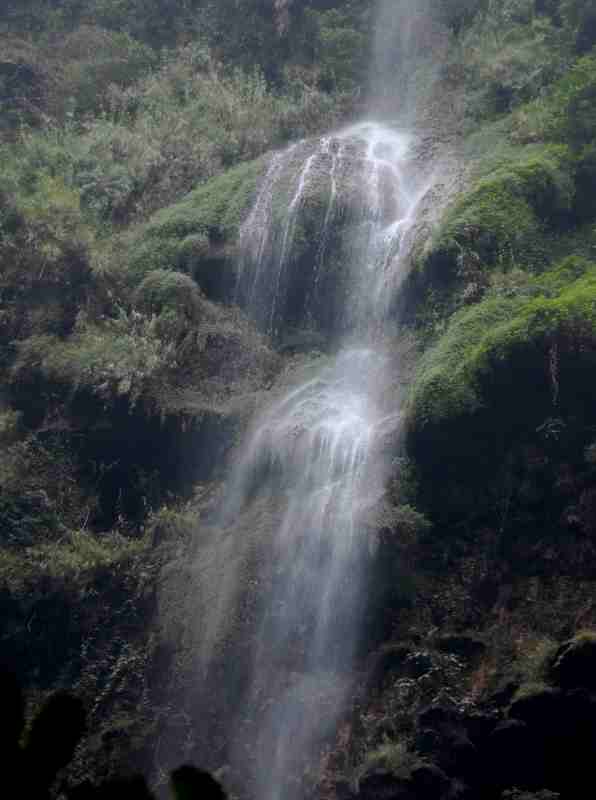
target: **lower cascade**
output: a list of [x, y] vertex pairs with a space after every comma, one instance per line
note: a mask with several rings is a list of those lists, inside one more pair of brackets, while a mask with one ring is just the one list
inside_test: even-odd
[[[324, 333], [327, 353], [308, 358], [255, 417], [232, 471], [217, 528], [226, 532], [216, 554], [220, 571], [212, 590], [216, 596], [201, 634], [202, 668], [205, 676], [222, 655], [232, 618], [244, 618], [245, 642], [232, 680], [228, 657], [229, 707], [229, 762], [235, 774], [245, 774], [259, 800], [302, 797], [305, 771], [320, 758], [324, 741], [336, 728], [348, 694], [366, 607], [368, 574], [373, 546], [365, 523], [383, 501], [390, 446], [399, 432], [399, 394], [394, 385], [395, 362], [389, 358], [390, 310], [404, 272], [408, 240], [425, 187], [415, 185], [409, 160], [410, 136], [368, 121], [315, 142], [302, 142], [273, 157], [242, 231], [238, 299], [270, 334], [283, 342], [284, 327], [298, 325]], [[245, 528], [268, 530], [256, 546], [261, 555], [250, 555]], [[238, 568], [238, 552], [245, 546], [247, 567]], [[241, 584], [253, 586], [250, 604]], [[286, 214], [280, 214], [280, 202], [286, 202]]]

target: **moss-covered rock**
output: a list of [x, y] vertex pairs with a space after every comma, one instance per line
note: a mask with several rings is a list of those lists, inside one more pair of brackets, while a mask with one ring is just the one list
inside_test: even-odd
[[532, 269], [543, 267], [548, 261], [546, 234], [548, 229], [565, 227], [572, 212], [575, 191], [571, 158], [566, 147], [555, 146], [527, 147], [520, 154], [518, 160], [498, 166], [473, 184], [446, 213], [441, 227], [410, 280], [422, 287], [435, 287], [448, 294], [455, 288], [464, 288], [470, 281], [479, 280], [483, 271], [495, 268], [508, 269], [520, 265]]
[[[212, 296], [220, 294], [222, 285], [230, 282], [230, 276], [221, 275], [222, 268], [234, 272], [231, 264], [242, 220], [248, 211], [260, 175], [264, 168], [263, 159], [239, 165], [208, 181], [189, 194], [180, 202], [156, 213], [134, 239], [129, 251], [128, 265], [134, 280], [142, 279], [148, 272], [166, 269], [179, 270], [192, 274], [203, 289]], [[209, 274], [211, 270], [217, 270], [219, 274]]]
[[563, 701], [560, 690], [545, 685], [535, 684], [530, 684], [521, 687], [517, 693], [509, 709], [509, 718], [524, 721], [527, 725], [537, 728], [543, 726], [547, 727], [562, 716]]
[[[433, 475], [433, 507], [444, 505], [444, 510], [463, 501], [471, 485], [488, 484], [503, 466], [509, 448], [539, 439], [555, 441], [568, 424], [575, 432], [592, 424], [593, 384], [590, 377], [596, 365], [596, 266], [582, 259], [569, 259], [542, 277], [528, 279], [526, 286], [504, 296], [494, 293], [478, 304], [455, 314], [445, 332], [421, 360], [409, 402], [408, 415], [408, 438], [410, 451], [426, 476]], [[455, 480], [457, 489], [451, 484], [442, 486], [442, 480]]]

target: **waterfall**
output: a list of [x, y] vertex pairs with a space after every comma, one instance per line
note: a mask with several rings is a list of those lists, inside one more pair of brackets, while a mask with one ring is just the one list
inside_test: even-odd
[[[370, 542], [363, 522], [383, 497], [387, 470], [384, 441], [399, 424], [399, 398], [389, 389], [392, 377], [384, 342], [390, 306], [404, 273], [404, 248], [422, 192], [412, 181], [408, 160], [410, 136], [374, 122], [364, 122], [313, 142], [303, 142], [273, 156], [258, 191], [254, 206], [242, 229], [237, 298], [268, 333], [277, 338], [289, 321], [325, 330], [332, 355], [319, 355], [296, 372], [255, 417], [231, 473], [219, 527], [244, 547], [239, 519], [270, 526], [269, 548], [253, 577], [258, 596], [250, 648], [244, 648], [246, 678], [239, 693], [229, 757], [234, 769], [249, 774], [257, 800], [301, 797], [299, 776], [333, 730], [345, 705], [361, 631], [371, 559]], [[218, 605], [210, 629], [215, 632], [240, 605], [238, 567], [230, 568], [218, 591], [227, 596]], [[330, 285], [336, 285], [337, 313], [330, 315], [327, 307]]]

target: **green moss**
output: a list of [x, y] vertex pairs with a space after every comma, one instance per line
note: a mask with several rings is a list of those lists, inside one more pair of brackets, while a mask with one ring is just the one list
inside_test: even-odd
[[130, 263], [133, 274], [138, 278], [155, 269], [178, 269], [189, 271], [196, 267], [196, 262], [208, 253], [210, 245], [233, 243], [237, 239], [242, 219], [250, 206], [257, 180], [263, 169], [263, 159], [257, 160], [240, 165], [207, 182], [186, 196], [181, 202], [160, 211], [153, 216], [133, 245]]
[[574, 186], [571, 174], [569, 153], [564, 146], [526, 147], [517, 162], [500, 165], [479, 180], [455, 204], [447, 214], [433, 246], [425, 261], [423, 268], [439, 261], [454, 277], [472, 263], [479, 268], [498, 266], [505, 269], [522, 263], [527, 267], [539, 267], [546, 261], [543, 238], [546, 225], [559, 224], [571, 211], [574, 193]]
[[436, 422], [448, 416], [473, 412], [481, 403], [472, 365], [476, 362], [483, 349], [483, 339], [489, 330], [508, 322], [513, 317], [520, 302], [512, 299], [493, 298], [456, 315], [452, 320], [446, 333], [422, 360], [416, 379], [411, 400], [411, 417], [416, 427], [423, 426], [429, 422]]
[[545, 275], [530, 280], [525, 290], [512, 297], [490, 296], [477, 305], [454, 316], [445, 334], [422, 360], [411, 397], [410, 418], [415, 428], [474, 413], [489, 402], [484, 389], [497, 371], [511, 369], [510, 363], [518, 351], [539, 347], [567, 336], [576, 341], [596, 338], [596, 265], [581, 259], [569, 259]]

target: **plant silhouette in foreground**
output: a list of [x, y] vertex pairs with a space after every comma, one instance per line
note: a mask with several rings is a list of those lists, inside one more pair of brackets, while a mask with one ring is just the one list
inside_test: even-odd
[[[24, 699], [19, 683], [11, 673], [0, 670], [0, 701], [3, 712], [3, 721], [0, 727], [0, 747], [6, 758], [5, 783], [18, 789], [19, 796], [32, 800], [49, 800], [58, 781], [59, 774], [70, 762], [86, 728], [86, 717], [82, 701], [67, 692], [61, 690], [50, 697], [35, 717], [26, 736], [23, 735], [25, 726]], [[108, 780], [99, 785], [86, 782], [71, 787], [65, 780], [60, 785], [60, 795], [68, 800], [154, 800], [142, 775]], [[226, 800], [226, 794], [218, 782], [208, 773], [189, 765], [184, 765], [173, 771], [170, 778], [170, 786], [174, 800]]]

